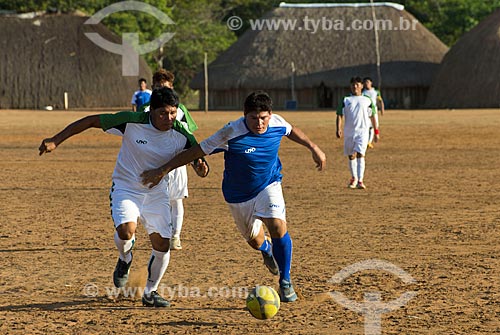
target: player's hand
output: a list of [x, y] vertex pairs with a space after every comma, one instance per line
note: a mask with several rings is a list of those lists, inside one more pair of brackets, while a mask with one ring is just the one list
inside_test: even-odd
[[342, 136], [342, 130], [337, 130], [336, 135], [337, 138], [341, 138]]
[[379, 133], [378, 135], [377, 133], [374, 137], [374, 142], [377, 143], [379, 141], [380, 137]]
[[159, 169], [154, 169], [145, 171], [141, 174], [142, 182], [144, 185], [149, 187], [150, 188], [154, 187], [154, 186], [158, 185], [164, 176], [164, 175], [161, 170], [161, 169], [157, 168]]
[[314, 147], [312, 151], [312, 155], [313, 159], [316, 163], [316, 167], [318, 170], [319, 171], [323, 170], [326, 166], [326, 156], [324, 152], [318, 147]]
[[40, 156], [45, 153], [49, 153], [54, 150], [55, 150], [57, 146], [55, 142], [51, 139], [53, 138], [46, 138], [48, 139], [44, 139], [39, 147], [39, 154]]
[[203, 178], [207, 176], [208, 176], [210, 170], [209, 167], [208, 163], [200, 158], [195, 161], [193, 165], [194, 169], [198, 176], [202, 177]]

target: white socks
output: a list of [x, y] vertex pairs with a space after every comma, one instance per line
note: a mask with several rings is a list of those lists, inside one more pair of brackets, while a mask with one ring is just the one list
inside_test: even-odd
[[163, 276], [167, 269], [169, 263], [170, 257], [170, 251], [166, 252], [157, 251], [153, 249], [150, 260], [148, 266], [148, 276], [144, 294], [149, 295], [152, 291], [156, 291]]
[[119, 237], [118, 232], [115, 231], [114, 238], [115, 243], [117, 248], [119, 252], [119, 258], [127, 263], [128, 263], [132, 260], [132, 256], [131, 251], [134, 245], [135, 241], [135, 233], [133, 236], [130, 240], [123, 240]]
[[351, 176], [353, 176], [355, 180], [359, 181], [363, 181], [365, 169], [365, 157], [360, 157], [352, 160], [348, 160], [349, 169], [351, 173]]
[[358, 181], [363, 181], [365, 169], [365, 157], [361, 157], [356, 159], [357, 161], [357, 169]]
[[355, 178], [354, 179], [358, 180], [359, 179], [355, 176], [359, 175], [357, 173], [357, 160], [355, 159], [352, 160], [348, 159], [348, 163], [350, 172], [351, 172], [351, 176]]
[[173, 237], [179, 237], [181, 232], [183, 221], [184, 212], [183, 201], [182, 199], [174, 199], [170, 201], [171, 209], [171, 218], [173, 226]]

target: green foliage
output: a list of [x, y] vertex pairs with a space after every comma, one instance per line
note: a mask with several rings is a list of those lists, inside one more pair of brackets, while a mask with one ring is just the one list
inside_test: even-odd
[[208, 58], [208, 63], [212, 61], [223, 51], [236, 41], [236, 36], [227, 28], [220, 11], [221, 5], [219, 1], [201, 0], [193, 0], [188, 3], [179, 1], [169, 1], [169, 4], [173, 9], [171, 17], [176, 24], [174, 31], [176, 35], [164, 46], [164, 59], [163, 64], [165, 68], [171, 71], [176, 75], [175, 88], [182, 96], [189, 92], [188, 84], [195, 74], [203, 69], [204, 54], [206, 51]]
[[500, 8], [500, 0], [479, 1], [473, 0], [429, 0], [425, 1], [417, 0], [402, 0], [401, 3], [405, 5], [406, 9], [447, 45], [452, 46], [462, 35], [470, 30], [475, 26], [483, 19], [494, 11], [495, 9]]

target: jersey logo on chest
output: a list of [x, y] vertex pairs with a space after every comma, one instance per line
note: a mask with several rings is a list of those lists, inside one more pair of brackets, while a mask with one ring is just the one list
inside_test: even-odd
[[252, 153], [256, 151], [256, 148], [254, 147], [252, 147], [247, 149], [246, 148], [245, 153]]

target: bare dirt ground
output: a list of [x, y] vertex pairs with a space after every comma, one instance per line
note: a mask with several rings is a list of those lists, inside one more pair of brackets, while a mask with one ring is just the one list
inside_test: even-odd
[[[0, 334], [277, 334], [365, 334], [365, 316], [342, 306], [328, 292], [340, 292], [352, 301], [363, 304], [366, 292], [378, 292], [386, 303], [414, 290], [418, 294], [403, 306], [381, 314], [381, 334], [500, 334], [500, 110], [390, 111], [381, 119], [381, 142], [368, 152], [365, 181], [368, 190], [348, 190], [346, 184], [349, 176], [346, 159], [342, 154], [342, 142], [334, 137], [335, 113], [319, 112], [278, 112], [309, 135], [327, 154], [328, 166], [325, 172], [316, 172], [308, 150], [288, 140], [283, 141], [281, 152], [289, 226], [294, 243], [292, 276], [300, 298], [296, 303], [284, 304], [273, 319], [266, 321], [255, 320], [245, 309], [245, 290], [259, 284], [277, 287], [277, 280], [265, 270], [259, 253], [247, 246], [237, 232], [221, 194], [222, 154], [209, 157], [211, 175], [205, 179], [197, 178], [190, 169], [190, 197], [185, 201], [186, 213], [182, 238], [184, 250], [173, 252], [169, 268], [162, 281], [161, 292], [173, 302], [169, 309], [149, 309], [141, 306], [140, 295], [114, 296], [112, 277], [117, 255], [113, 241], [113, 226], [109, 214], [108, 190], [120, 139], [97, 130], [89, 130], [65, 142], [53, 153], [39, 157], [37, 148], [42, 140], [88, 112], [0, 111], [1, 180], [0, 195], [2, 221], [0, 231]], [[150, 253], [150, 242], [140, 226], [130, 281], [131, 290], [145, 283], [145, 269]], [[412, 283], [385, 269], [369, 269], [356, 272], [339, 283], [331, 280], [341, 269], [366, 260], [383, 260], [403, 270], [414, 279]], [[197, 137], [201, 140], [241, 113], [195, 112], [194, 116], [200, 127]]]

